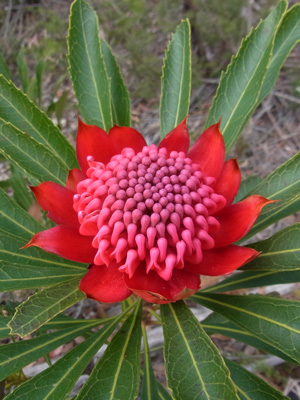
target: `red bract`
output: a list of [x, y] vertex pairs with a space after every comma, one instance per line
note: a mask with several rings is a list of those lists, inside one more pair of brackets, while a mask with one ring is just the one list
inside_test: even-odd
[[218, 276], [230, 273], [259, 255], [254, 249], [238, 246], [231, 244], [246, 235], [256, 220], [262, 208], [271, 201], [259, 196], [251, 196], [241, 202], [231, 205], [240, 185], [240, 171], [235, 159], [224, 162], [225, 154], [224, 142], [218, 123], [204, 131], [189, 152], [189, 138], [185, 120], [162, 140], [158, 147], [154, 145], [147, 146], [143, 136], [132, 128], [114, 126], [108, 134], [102, 129], [79, 122], [76, 151], [81, 170], [75, 169], [70, 171], [65, 188], [53, 182], [45, 182], [32, 189], [42, 209], [48, 211], [48, 215], [58, 226], [36, 234], [26, 246], [37, 246], [68, 259], [91, 264], [89, 270], [80, 283], [80, 288], [87, 296], [102, 302], [115, 302], [124, 300], [133, 293], [150, 302], [163, 304], [185, 298], [195, 293], [200, 287], [200, 275]]

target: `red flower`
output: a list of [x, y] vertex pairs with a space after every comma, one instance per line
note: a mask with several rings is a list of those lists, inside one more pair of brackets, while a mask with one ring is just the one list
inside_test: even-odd
[[251, 196], [241, 202], [231, 205], [240, 185], [240, 171], [235, 159], [224, 162], [225, 154], [224, 142], [218, 123], [204, 131], [189, 152], [189, 137], [185, 120], [168, 134], [157, 147], [153, 145], [147, 146], [141, 134], [132, 128], [114, 126], [108, 134], [99, 127], [87, 125], [79, 121], [76, 151], [81, 170], [75, 169], [70, 171], [65, 188], [53, 182], [45, 182], [32, 189], [42, 209], [48, 211], [48, 215], [58, 226], [36, 234], [26, 246], [36, 246], [71, 260], [90, 264], [89, 270], [80, 283], [80, 288], [87, 296], [102, 302], [115, 302], [124, 300], [133, 293], [150, 302], [157, 303], [166, 303], [185, 298], [195, 293], [200, 287], [200, 274], [214, 276], [228, 274], [251, 260], [259, 254], [253, 249], [231, 244], [246, 235], [256, 220], [262, 208], [271, 201], [259, 196]]

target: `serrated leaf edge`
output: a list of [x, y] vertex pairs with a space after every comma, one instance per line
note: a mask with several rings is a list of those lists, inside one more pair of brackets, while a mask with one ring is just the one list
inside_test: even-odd
[[[16, 310], [12, 318], [8, 323], [7, 326], [10, 330], [10, 335], [17, 335], [21, 337], [22, 338], [32, 333], [48, 322], [51, 319], [62, 312], [62, 310], [60, 310], [49, 319], [35, 329], [28, 332], [27, 331], [25, 335], [13, 329], [15, 328], [12, 325], [17, 317], [19, 312], [22, 312], [22, 308], [28, 303], [37, 295], [41, 293], [42, 293], [42, 291], [38, 291], [40, 292], [35, 293], [27, 298], [27, 299], [16, 307]], [[54, 287], [60, 286], [62, 284], [67, 284], [72, 282], [73, 280], [74, 282], [78, 281], [78, 278], [72, 278], [72, 279], [65, 281], [62, 283], [57, 284], [47, 287], [46, 290], [48, 290]], [[65, 297], [69, 297], [71, 293], [72, 294], [79, 290], [77, 286], [72, 292], [68, 292]], [[57, 302], [52, 304], [51, 307], [52, 307], [60, 303], [63, 299], [61, 297]], [[16, 328], [17, 329], [22, 328], [23, 331], [25, 325], [26, 326], [27, 325], [31, 322], [27, 322], [27, 323], [23, 325]], [[43, 314], [46, 311], [45, 308], [42, 311]], [[82, 294], [84, 297], [84, 293], [80, 291]], [[36, 316], [35, 314], [35, 320], [36, 318], [37, 314]]]
[[[162, 117], [162, 106], [163, 102], [162, 101], [164, 90], [164, 85], [165, 71], [167, 67], [167, 63], [168, 57], [170, 53], [172, 44], [173, 44], [175, 35], [177, 34], [183, 25], [183, 24], [187, 23], [188, 29], [188, 43], [189, 49], [191, 50], [191, 30], [190, 23], [188, 19], [186, 19], [181, 21], [179, 25], [177, 27], [175, 32], [171, 34], [171, 38], [168, 43], [167, 49], [165, 51], [165, 55], [163, 61], [162, 73], [161, 80], [161, 85], [160, 106], [159, 110], [161, 125], [161, 140], [165, 135], [166, 134], [162, 135], [163, 130]], [[192, 51], [189, 51], [190, 56], [189, 65], [190, 63], [189, 72], [190, 77], [189, 82], [189, 93], [191, 90], [191, 52]], [[176, 117], [175, 127], [179, 124], [178, 117], [178, 111], [180, 102], [179, 104], [178, 102]], [[182, 72], [183, 74], [184, 70], [183, 68]], [[189, 101], [190, 103], [190, 98]]]
[[[75, 0], [72, 4], [70, 9], [69, 22], [69, 26], [67, 38], [67, 43], [68, 51], [67, 56], [69, 65], [68, 69], [71, 80], [73, 90], [76, 95], [74, 84], [72, 77], [70, 61], [70, 45], [69, 43], [71, 27], [71, 21], [73, 14], [73, 8], [76, 2], [84, 2], [91, 10], [94, 14], [96, 19], [98, 34], [98, 39], [100, 52], [99, 56], [102, 61], [104, 70], [105, 72], [108, 83], [108, 94], [110, 106], [110, 121], [109, 128], [111, 128], [113, 119], [112, 118], [112, 111], [111, 106], [112, 102], [111, 95], [111, 88], [110, 79], [108, 75], [101, 47], [101, 42], [99, 34], [99, 19], [97, 14], [94, 10], [86, 1], [82, 0]], [[94, 74], [91, 74], [94, 76], [92, 77], [97, 94], [97, 99], [103, 126], [103, 128], [106, 132], [110, 131], [106, 125], [106, 122], [103, 117], [103, 112], [101, 103], [99, 99], [98, 90], [95, 79]], [[91, 71], [93, 71], [92, 65], [89, 58], [89, 63]], [[86, 43], [86, 38], [84, 38], [84, 39]], [[80, 109], [79, 103], [78, 106]]]
[[[242, 39], [241, 44], [236, 55], [233, 55], [230, 62], [225, 71], [226, 72], [222, 71], [220, 81], [215, 95], [213, 98], [211, 107], [210, 107], [205, 125], [205, 130], [208, 126], [208, 122], [211, 116], [215, 100], [218, 98], [221, 88], [221, 84], [226, 77], [230, 74], [234, 61], [239, 57], [240, 53], [247, 44], [250, 39], [251, 35], [259, 29], [265, 20], [261, 19], [257, 26], [251, 29], [249, 33], [246, 37]], [[252, 107], [248, 110], [247, 119], [258, 104], [257, 103], [261, 90], [263, 86], [264, 80], [273, 55], [273, 50], [270, 51], [268, 64], [266, 65], [265, 70], [264, 76], [262, 81], [260, 89], [257, 94], [255, 101]], [[272, 41], [272, 49], [274, 48], [276, 34], [279, 28], [283, 18], [287, 11], [284, 11], [281, 16], [280, 20], [278, 23], [277, 28], [274, 33]], [[222, 134], [223, 134], [227, 126], [230, 121], [230, 118], [228, 118], [227, 122], [221, 129]], [[279, 2], [285, 3], [285, 9], [288, 5], [287, 0], [282, 0]], [[225, 150], [228, 151], [234, 143], [230, 143]], [[234, 110], [238, 107], [239, 101], [235, 106], [233, 112], [232, 110], [230, 116], [232, 116]], [[248, 81], [247, 86], [248, 87], [250, 81]], [[218, 117], [215, 118], [218, 119]], [[217, 122], [217, 120], [214, 121]]]
[[[59, 136], [63, 138], [65, 144], [69, 149], [73, 151], [74, 157], [75, 162], [76, 160], [75, 152], [73, 147], [67, 140], [58, 128], [47, 115], [45, 112], [35, 105], [35, 104], [28, 96], [28, 95], [18, 88], [14, 84], [11, 80], [7, 80], [3, 74], [0, 74], [0, 80], [3, 78], [6, 83], [15, 90], [22, 96], [24, 96], [31, 106], [46, 118], [48, 121], [56, 131]], [[58, 155], [56, 149], [48, 142], [44, 140], [40, 142], [28, 134], [30, 137], [46, 147], [54, 153], [57, 158]], [[26, 119], [22, 113], [21, 115], [12, 103], [10, 103], [11, 107], [15, 110], [17, 114], [22, 116], [22, 119], [25, 119], [26, 121], [39, 136], [43, 138], [38, 131], [27, 118]], [[61, 156], [59, 159], [65, 166], [69, 171], [73, 165], [70, 167]], [[16, 129], [25, 134], [28, 133], [22, 131], [9, 121], [7, 121], [0, 117], [1, 120], [6, 122], [12, 125]], [[74, 167], [76, 166], [74, 163]], [[1, 92], [0, 95], [1, 97]]]

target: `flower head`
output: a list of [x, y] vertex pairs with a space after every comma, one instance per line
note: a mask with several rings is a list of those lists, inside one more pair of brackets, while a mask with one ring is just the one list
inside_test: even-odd
[[131, 128], [114, 126], [107, 135], [101, 128], [84, 124], [79, 120], [76, 151], [81, 169], [71, 169], [65, 188], [53, 182], [45, 182], [32, 189], [42, 209], [48, 211], [48, 215], [58, 226], [36, 234], [26, 247], [34, 245], [69, 259], [90, 264], [89, 270], [80, 282], [80, 289], [90, 297], [103, 302], [114, 302], [123, 300], [133, 293], [150, 302], [165, 303], [185, 298], [195, 293], [200, 287], [200, 275], [218, 276], [230, 273], [259, 254], [253, 249], [231, 244], [246, 235], [256, 220], [262, 208], [270, 201], [260, 196], [251, 196], [236, 204], [231, 204], [240, 186], [240, 173], [236, 160], [232, 159], [224, 162], [225, 154], [224, 142], [218, 123], [204, 131], [189, 152], [189, 138], [185, 120], [162, 140], [158, 147], [154, 145], [147, 146], [142, 134]]

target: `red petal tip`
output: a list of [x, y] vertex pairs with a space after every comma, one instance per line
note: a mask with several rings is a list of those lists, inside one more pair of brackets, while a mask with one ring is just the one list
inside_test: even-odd
[[219, 176], [223, 167], [225, 156], [225, 146], [224, 139], [219, 127], [220, 123], [216, 123], [206, 129], [200, 136], [189, 151], [188, 156], [195, 163], [199, 164], [205, 177], [213, 177], [217, 179]]
[[34, 243], [33, 242], [35, 238], [36, 234], [35, 234], [28, 243], [20, 248], [20, 250], [33, 246], [34, 246]]
[[162, 148], [166, 148], [169, 153], [172, 151], [176, 151], [178, 152], [182, 151], [186, 154], [189, 148], [189, 136], [186, 121], [188, 117], [187, 115], [180, 123], [163, 138], [158, 147], [159, 149]]

